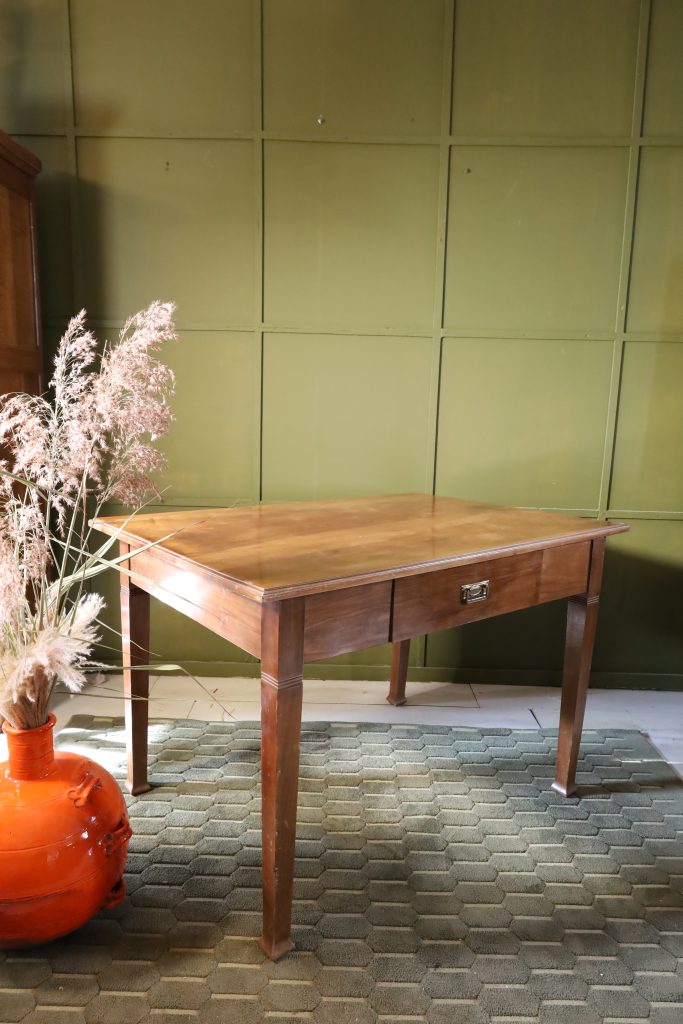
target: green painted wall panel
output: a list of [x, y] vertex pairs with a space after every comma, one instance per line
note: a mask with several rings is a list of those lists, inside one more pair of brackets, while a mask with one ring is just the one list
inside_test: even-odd
[[676, 147], [660, 147], [643, 150], [641, 160], [627, 325], [630, 331], [683, 332], [683, 144]]
[[563, 508], [597, 508], [603, 455], [595, 439], [603, 436], [606, 424], [611, 362], [611, 343], [576, 339], [571, 341], [445, 339], [442, 365], [436, 484], [437, 493], [497, 503]]
[[249, 130], [253, 124], [253, 24], [251, 0], [129, 0], [71, 0], [71, 15], [76, 122], [83, 128], [150, 134], [157, 132], [195, 137], [206, 133]]
[[71, 169], [69, 163], [68, 144], [66, 138], [55, 136], [28, 136], [24, 141], [26, 146], [42, 160], [42, 170], [37, 180], [39, 258], [41, 273], [41, 302], [43, 314], [46, 318], [69, 318], [74, 311], [74, 283], [70, 197]]
[[434, 435], [431, 415], [434, 347], [428, 340], [415, 338], [351, 337], [303, 335], [269, 335], [265, 338], [263, 413], [263, 500], [310, 499], [426, 490]]
[[242, 141], [224, 141], [81, 138], [78, 144], [79, 202], [82, 225], [84, 291], [87, 308], [92, 315], [119, 320], [156, 298], [176, 300], [180, 325], [213, 326], [248, 323], [253, 317], [255, 257], [255, 225], [253, 145]]
[[644, 116], [644, 130], [647, 135], [660, 136], [683, 135], [683, 4], [678, 0], [652, 0], [647, 80]]
[[163, 660], [177, 663], [192, 662], [226, 662], [249, 665], [256, 660], [238, 647], [217, 636], [211, 631], [197, 624], [168, 606], [154, 601], [151, 617], [151, 630], [152, 644]]
[[657, 521], [631, 520], [631, 532], [612, 539], [608, 546], [599, 626], [594, 661], [595, 671], [619, 673], [627, 686], [630, 673], [680, 673], [683, 660], [683, 521]]
[[683, 507], [683, 344], [631, 342], [625, 346], [610, 505], [616, 509], [645, 509], [675, 512]]
[[[382, 645], [363, 650], [340, 655], [320, 662], [319, 664], [333, 666], [348, 666], [362, 669], [363, 666], [379, 667], [389, 665], [391, 658], [391, 645]], [[409, 665], [415, 667], [423, 664], [424, 644], [423, 638], [415, 638], [411, 644]]]
[[265, 319], [270, 325], [295, 324], [312, 330], [324, 325], [352, 329], [431, 329], [434, 305], [439, 148], [435, 147], [386, 146], [272, 142], [265, 147]]
[[452, 158], [446, 273], [445, 323], [447, 328], [519, 331], [610, 331], [615, 323], [628, 156], [626, 148], [455, 147]]
[[555, 673], [561, 668], [564, 645], [566, 606], [562, 601], [548, 604], [495, 619], [471, 624], [454, 629], [436, 632], [427, 638], [426, 665], [432, 668], [442, 669], [502, 672], [506, 670], [529, 671], [538, 682], [550, 682], [551, 678], [539, 679], [536, 673]]
[[0, 0], [0, 125], [4, 131], [39, 134], [46, 132], [63, 131], [67, 120], [66, 99], [66, 87], [69, 68], [66, 12], [64, 4], [58, 0]]
[[639, 8], [637, 0], [476, 0], [457, 0], [454, 66], [453, 132], [462, 135], [503, 136], [629, 136], [633, 101]]
[[264, 5], [264, 121], [266, 129], [277, 132], [335, 135], [348, 132], [373, 135], [439, 135], [441, 112], [443, 31], [445, 3], [441, 0], [331, 0], [267, 0]]
[[175, 421], [168, 435], [160, 445], [168, 460], [163, 482], [175, 499], [228, 504], [236, 499], [258, 501], [258, 474], [254, 459], [254, 448], [258, 432], [259, 352], [253, 334], [217, 332], [180, 332], [179, 343], [168, 350], [166, 360], [176, 374], [176, 393], [173, 403]]

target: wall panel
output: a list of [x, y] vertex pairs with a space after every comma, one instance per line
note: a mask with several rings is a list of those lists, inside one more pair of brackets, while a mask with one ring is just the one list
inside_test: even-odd
[[264, 7], [264, 122], [266, 130], [283, 133], [316, 133], [322, 138], [347, 132], [373, 135], [439, 135], [441, 119], [443, 30], [446, 4], [441, 0], [328, 0], [266, 0]]
[[0, 0], [0, 124], [5, 132], [21, 134], [38, 134], [64, 131], [69, 117], [67, 98], [67, 77], [70, 71], [66, 9], [63, 0]]
[[42, 165], [37, 196], [38, 204], [38, 233], [41, 301], [44, 315], [49, 318], [61, 319], [69, 317], [75, 309], [72, 222], [70, 211], [71, 168], [67, 138], [59, 136], [27, 136], [24, 140], [26, 146], [40, 158]]
[[118, 321], [156, 298], [176, 300], [177, 306], [180, 325], [222, 327], [253, 322], [255, 213], [252, 201], [253, 147], [246, 141], [80, 138], [78, 143], [79, 203], [82, 225], [84, 299], [92, 316]]
[[253, 126], [252, 67], [252, 6], [249, 0], [178, 0], [115, 0], [73, 0], [71, 7], [75, 111], [79, 126], [104, 132], [198, 136], [229, 131], [249, 131]]
[[629, 135], [634, 89], [639, 13], [638, 0], [538, 0], [457, 0], [456, 11], [454, 78], [453, 131], [463, 135], [504, 136], [622, 136]]
[[614, 509], [638, 509], [677, 512], [683, 507], [683, 344], [632, 342], [625, 347], [612, 482], [611, 504]]
[[445, 312], [445, 328], [588, 332], [614, 329], [622, 241], [628, 153], [622, 148], [510, 147], [456, 147], [452, 157], [449, 208]]
[[432, 346], [426, 338], [292, 335], [266, 335], [264, 352], [263, 433], [263, 499], [271, 501], [342, 497], [411, 491], [423, 492], [428, 485], [433, 428], [430, 418], [432, 378]]
[[264, 250], [265, 318], [269, 324], [302, 326], [314, 329], [326, 325], [348, 329], [381, 328], [431, 330], [434, 301], [438, 176], [438, 148], [427, 147], [268, 142], [265, 151]]
[[502, 504], [597, 510], [603, 456], [594, 439], [605, 433], [611, 360], [611, 343], [596, 341], [552, 341], [509, 339], [446, 339], [444, 343], [439, 414], [436, 490], [440, 494]]
[[644, 116], [644, 130], [647, 135], [658, 136], [683, 136], [683, 62], [680, 57], [683, 52], [683, 4], [678, 0], [655, 0], [652, 9], [650, 29], [649, 50]]
[[605, 566], [605, 583], [601, 603], [601, 622], [596, 645], [594, 669], [621, 684], [637, 683], [639, 677], [660, 678], [660, 686], [680, 684], [680, 669], [683, 659], [683, 521], [630, 520], [631, 532], [612, 539]]
[[636, 332], [676, 332], [683, 335], [683, 146], [647, 148], [642, 152], [635, 229], [631, 286], [627, 323], [629, 330]]
[[167, 456], [168, 466], [162, 482], [173, 499], [201, 503], [231, 504], [234, 500], [257, 502], [259, 485], [254, 453], [259, 420], [256, 414], [258, 357], [252, 334], [233, 332], [193, 332], [181, 331], [178, 344], [171, 347], [166, 360], [176, 374], [177, 389], [173, 404], [175, 421], [168, 435], [159, 446]]

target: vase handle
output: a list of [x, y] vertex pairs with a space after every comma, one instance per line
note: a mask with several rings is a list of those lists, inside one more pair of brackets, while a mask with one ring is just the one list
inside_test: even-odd
[[85, 806], [94, 790], [101, 788], [101, 780], [87, 771], [81, 782], [75, 787], [68, 790], [68, 796], [73, 802], [78, 809]]
[[116, 829], [111, 832], [105, 834], [100, 841], [106, 856], [110, 856], [123, 845], [128, 842], [132, 835], [132, 830], [127, 820], [124, 817]]
[[126, 886], [123, 878], [120, 878], [107, 895], [101, 909], [110, 909], [120, 904], [126, 896]]

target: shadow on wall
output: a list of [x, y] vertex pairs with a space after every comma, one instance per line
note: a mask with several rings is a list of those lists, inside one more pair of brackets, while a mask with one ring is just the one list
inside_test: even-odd
[[[102, 190], [79, 181], [77, 201], [66, 136], [63, 92], [51, 96], [47, 82], [36, 82], [33, 68], [25, 56], [42, 49], [43, 55], [56, 64], [55, 49], [62, 43], [45, 29], [36, 43], [36, 25], [43, 22], [48, 12], [22, 0], [5, 0], [0, 6], [0, 108], [6, 121], [0, 128], [15, 133], [16, 140], [39, 157], [44, 166], [36, 181], [40, 295], [44, 320], [67, 321], [88, 300], [94, 308], [87, 310], [94, 318], [106, 308], [106, 270], [102, 217]], [[76, 200], [80, 223], [88, 239], [88, 261], [79, 256], [80, 267], [74, 275], [74, 230], [77, 221], [73, 214]], [[45, 332], [46, 360], [50, 361], [59, 331]], [[53, 66], [47, 80], [54, 89], [55, 70]], [[62, 5], [55, 5], [60, 11], [53, 21], [60, 23]], [[88, 289], [84, 291], [79, 278], [87, 278]]]
[[[609, 548], [609, 541], [591, 684], [598, 686], [627, 686], [668, 689], [683, 689], [683, 565]], [[435, 668], [454, 669], [454, 679], [472, 682], [510, 682], [543, 685], [560, 685], [566, 615], [566, 602], [560, 601], [436, 634], [428, 638], [428, 664]]]
[[30, 14], [23, 0], [9, 0], [0, 11], [0, 90], [9, 103], [14, 124], [31, 124], [35, 119], [34, 103], [26, 98], [31, 94], [25, 83], [30, 70], [22, 60], [22, 55], [26, 52], [29, 32]]
[[[661, 681], [652, 683], [654, 688], [683, 688], [683, 559], [671, 560], [616, 550], [607, 554], [599, 625], [593, 669], [607, 683], [612, 672], [618, 675], [656, 673], [662, 676]], [[632, 528], [637, 529], [638, 523], [632, 522]]]

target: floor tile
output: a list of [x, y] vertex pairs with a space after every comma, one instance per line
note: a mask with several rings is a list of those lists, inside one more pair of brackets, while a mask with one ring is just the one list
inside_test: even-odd
[[223, 705], [219, 703], [206, 700], [198, 700], [193, 703], [188, 718], [192, 720], [207, 721], [229, 721], [232, 717]]
[[663, 756], [667, 760], [671, 763], [683, 763], [683, 737], [676, 739], [660, 736], [657, 732], [648, 731], [648, 737], [650, 741]]
[[[512, 711], [508, 709], [493, 711], [474, 708], [440, 707], [408, 704], [402, 707], [356, 704], [303, 703], [303, 720], [309, 721], [388, 722], [398, 724], [430, 724], [459, 725], [472, 727], [515, 728], [531, 729], [539, 727], [531, 713], [523, 710]], [[231, 716], [239, 720], [256, 720], [260, 718], [260, 704], [255, 702], [238, 702], [227, 706]]]
[[123, 699], [115, 696], [86, 693], [74, 695], [60, 694], [56, 695], [52, 703], [51, 708], [57, 719], [56, 731], [58, 732], [75, 715], [118, 716], [123, 714]]
[[188, 718], [194, 702], [192, 699], [158, 699], [151, 698], [150, 703], [149, 712], [150, 718], [164, 718], [183, 719]]
[[473, 683], [471, 688], [479, 704], [495, 702], [516, 703], [521, 702], [525, 704], [529, 704], [540, 699], [553, 698], [559, 699], [560, 692], [559, 688], [527, 686], [521, 685], [515, 686], [499, 684], [489, 684]]
[[155, 699], [181, 699], [198, 700], [203, 699], [210, 700], [210, 680], [205, 677], [200, 679], [189, 676], [167, 675], [163, 674], [156, 677], [150, 689], [151, 696]]

